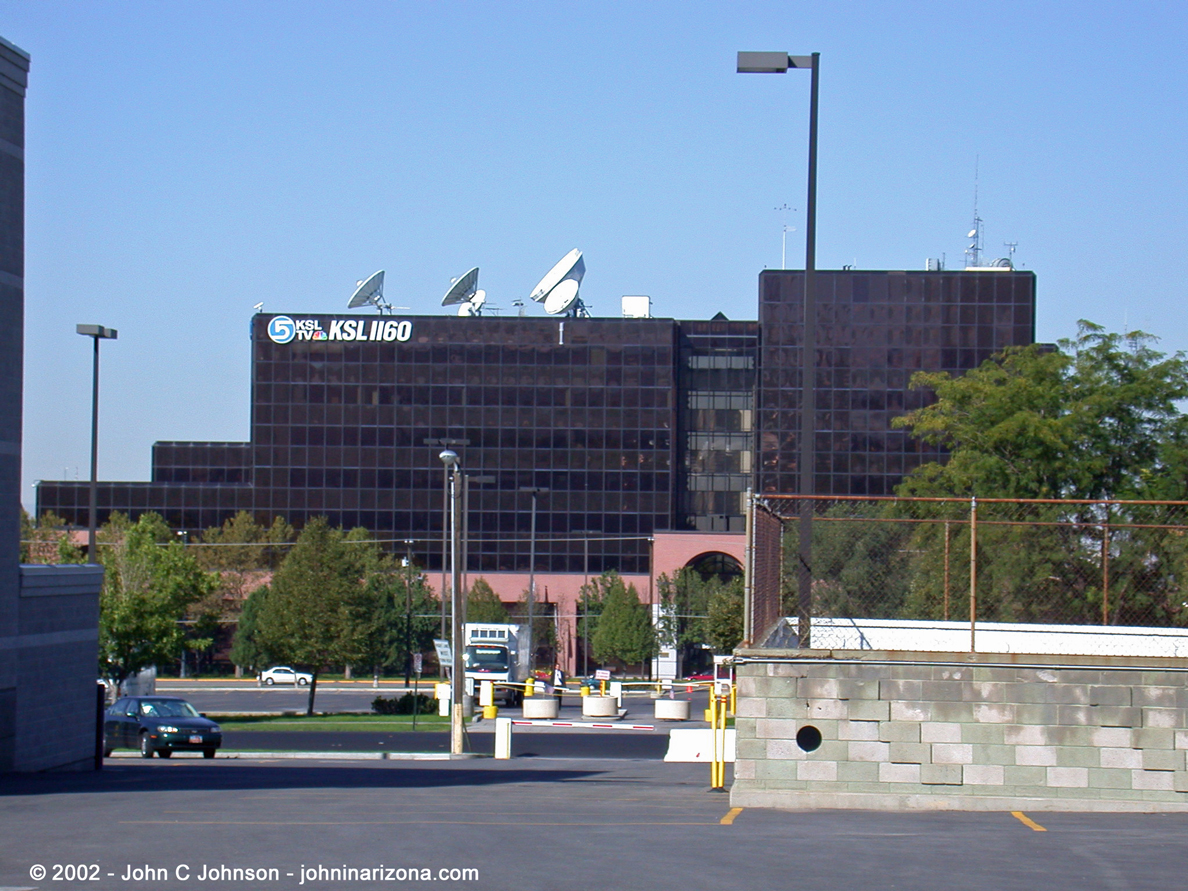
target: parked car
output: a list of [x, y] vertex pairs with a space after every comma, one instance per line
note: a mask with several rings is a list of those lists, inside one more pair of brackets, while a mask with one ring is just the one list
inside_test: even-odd
[[259, 679], [264, 685], [269, 686], [276, 684], [287, 684], [299, 686], [306, 686], [312, 682], [312, 674], [296, 671], [292, 668], [287, 666], [278, 666], [265, 670], [260, 674]]
[[218, 724], [197, 712], [189, 702], [178, 697], [156, 696], [121, 697], [106, 712], [104, 723], [104, 755], [109, 757], [115, 748], [138, 748], [143, 758], [151, 758], [154, 752], [164, 759], [170, 757], [173, 751], [201, 751], [206, 758], [214, 758], [217, 750], [221, 747], [222, 733]]

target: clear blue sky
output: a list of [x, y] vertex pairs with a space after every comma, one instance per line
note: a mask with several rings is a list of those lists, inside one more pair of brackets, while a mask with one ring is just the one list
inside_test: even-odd
[[248, 439], [249, 320], [257, 301], [273, 312], [341, 312], [357, 280], [383, 267], [388, 300], [417, 314], [435, 313], [452, 277], [477, 264], [491, 303], [506, 310], [573, 246], [584, 250], [588, 270], [581, 294], [595, 314], [617, 315], [622, 294], [649, 294], [657, 316], [755, 318], [757, 273], [779, 266], [784, 203], [789, 206], [788, 266], [802, 266], [809, 77], [734, 74], [736, 50], [822, 53], [818, 266], [921, 269], [929, 256], [960, 267], [974, 208], [975, 163], [979, 171], [978, 205], [990, 257], [1017, 241], [1016, 262], [1038, 274], [1038, 338], [1047, 342], [1073, 334], [1078, 318], [1156, 333], [1168, 352], [1188, 348], [1185, 275], [1188, 3], [699, 2], [571, 3], [475, 2], [107, 2], [0, 0], [0, 35], [33, 55], [27, 106], [27, 222], [24, 501], [32, 506], [32, 480], [88, 477], [90, 342], [73, 333], [76, 322], [119, 328], [119, 341], [102, 346], [100, 479], [148, 479], [152, 441]]

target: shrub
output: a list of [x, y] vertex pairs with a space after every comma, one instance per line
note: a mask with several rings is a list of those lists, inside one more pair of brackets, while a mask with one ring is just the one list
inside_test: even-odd
[[398, 698], [391, 698], [377, 697], [372, 704], [372, 709], [376, 714], [385, 715], [410, 715], [414, 713], [414, 702], [416, 712], [420, 714], [432, 713], [435, 709], [435, 700], [424, 693], [414, 693], [410, 691]]

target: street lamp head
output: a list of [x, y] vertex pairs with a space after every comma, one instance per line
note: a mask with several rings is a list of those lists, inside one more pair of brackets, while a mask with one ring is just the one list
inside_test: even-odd
[[812, 69], [814, 65], [814, 56], [792, 56], [786, 53], [778, 52], [749, 52], [739, 51], [737, 55], [737, 73], [786, 73], [788, 69]]
[[117, 330], [97, 325], [76, 324], [76, 333], [86, 336], [90, 336], [99, 339], [117, 339], [118, 334]]
[[459, 458], [456, 452], [446, 449], [439, 454], [439, 459], [442, 461], [446, 468], [454, 468], [460, 466]]

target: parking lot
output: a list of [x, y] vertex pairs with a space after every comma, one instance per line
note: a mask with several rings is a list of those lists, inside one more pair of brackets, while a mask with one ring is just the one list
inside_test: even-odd
[[921, 889], [1127, 889], [1176, 887], [1188, 854], [1188, 816], [971, 813], [796, 812], [730, 808], [727, 795], [708, 792], [708, 766], [643, 759], [539, 758], [420, 762], [242, 761], [179, 757], [166, 761], [111, 761], [103, 772], [0, 778], [0, 888], [180, 888], [202, 882], [226, 888], [374, 888], [441, 882], [512, 891], [553, 891], [557, 889], [784, 888], [834, 890], [858, 887]]

